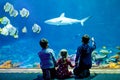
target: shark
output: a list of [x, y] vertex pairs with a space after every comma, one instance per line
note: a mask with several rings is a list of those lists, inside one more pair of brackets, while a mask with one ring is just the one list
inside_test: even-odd
[[76, 23], [80, 23], [83, 27], [84, 26], [84, 22], [85, 22], [91, 17], [89, 16], [84, 18], [80, 20], [76, 19], [72, 19], [72, 18], [65, 17], [65, 13], [63, 13], [58, 17], [50, 19], [44, 21], [44, 23], [51, 25], [57, 25], [55, 26], [66, 25], [71, 25]]

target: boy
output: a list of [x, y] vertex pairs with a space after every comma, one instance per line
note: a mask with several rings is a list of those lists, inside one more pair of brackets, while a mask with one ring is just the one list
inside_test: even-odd
[[90, 71], [89, 70], [92, 66], [92, 59], [91, 54], [92, 52], [96, 47], [94, 40], [94, 38], [92, 38], [92, 46], [90, 46], [88, 45], [90, 38], [86, 33], [84, 36], [83, 34], [82, 41], [82, 45], [78, 47], [76, 55], [75, 63], [76, 65], [75, 64], [76, 68], [74, 69], [74, 73], [76, 76], [76, 78], [86, 78], [90, 76]]
[[38, 55], [40, 59], [40, 64], [43, 74], [43, 79], [46, 80], [50, 80], [54, 78], [55, 76], [55, 67], [56, 61], [54, 57], [54, 54], [53, 49], [48, 48], [48, 40], [44, 38], [42, 38], [39, 43], [42, 49], [38, 54]]

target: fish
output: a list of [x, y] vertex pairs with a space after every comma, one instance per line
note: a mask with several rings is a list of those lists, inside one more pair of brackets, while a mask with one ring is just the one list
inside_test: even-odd
[[13, 5], [8, 2], [4, 5], [4, 8], [5, 12], [10, 12], [14, 9]]
[[16, 17], [18, 15], [18, 11], [14, 9], [14, 6], [8, 2], [4, 5], [4, 8], [5, 12], [9, 12], [10, 16], [13, 17], [11, 16]]
[[30, 14], [28, 10], [24, 8], [21, 8], [23, 9], [19, 11], [21, 16], [22, 17], [26, 17], [26, 19], [29, 15]]
[[65, 13], [63, 13], [58, 17], [47, 20], [44, 21], [44, 23], [51, 25], [57, 25], [55, 26], [66, 25], [70, 25], [75, 23], [79, 23], [83, 26], [84, 26], [84, 22], [85, 22], [91, 17], [89, 16], [84, 18], [80, 20], [76, 19], [72, 19], [72, 18], [65, 17]]
[[10, 16], [12, 16], [16, 17], [18, 15], [18, 11], [16, 10], [11, 10], [13, 11], [9, 12]]
[[93, 51], [92, 54], [92, 59], [95, 60], [101, 60], [105, 58], [106, 56], [107, 55], [102, 55], [97, 52], [98, 51]]
[[120, 50], [120, 46], [116, 46], [116, 49]]
[[32, 27], [32, 31], [35, 33], [40, 33], [41, 29], [41, 27], [37, 24], [35, 23]]
[[103, 55], [97, 54], [95, 57], [96, 60], [101, 60], [105, 58], [106, 58], [107, 55]]
[[4, 25], [6, 25], [10, 23], [10, 21], [7, 17], [4, 17], [0, 18], [0, 23]]
[[1, 28], [0, 33], [1, 34], [5, 36], [8, 36], [9, 34], [9, 32], [7, 28], [6, 27], [2, 27], [4, 28]]
[[18, 38], [18, 31], [13, 25], [9, 24], [7, 24], [7, 25], [2, 28], [1, 27], [0, 34], [1, 34], [5, 36], [9, 36], [8, 35], [15, 37], [13, 38]]
[[27, 28], [24, 26], [22, 29], [23, 34], [24, 33], [27, 33]]

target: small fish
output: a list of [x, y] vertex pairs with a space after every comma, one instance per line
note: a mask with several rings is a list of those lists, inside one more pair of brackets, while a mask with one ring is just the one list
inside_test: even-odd
[[23, 8], [22, 9], [21, 11], [20, 9], [20, 13], [21, 17], [26, 17], [26, 19], [29, 15], [29, 11], [27, 9]]
[[6, 27], [2, 27], [4, 28], [1, 28], [1, 34], [5, 36], [8, 36], [9, 34], [9, 32], [7, 28]]
[[40, 33], [41, 29], [41, 27], [39, 25], [35, 24], [32, 26], [32, 31], [35, 33]]
[[103, 49], [106, 49], [106, 46], [102, 46]]
[[13, 5], [8, 2], [4, 5], [4, 8], [5, 12], [9, 12], [14, 9]]
[[120, 46], [116, 46], [116, 49], [120, 50]]
[[9, 24], [8, 24], [1, 29], [1, 34], [5, 36], [9, 36], [8, 35], [15, 37], [13, 38], [18, 38], [18, 31], [13, 25]]
[[16, 17], [18, 15], [18, 11], [16, 10], [11, 10], [13, 11], [9, 12], [10, 16], [12, 16]]
[[0, 17], [0, 23], [4, 25], [9, 24], [10, 24], [10, 20], [6, 17], [2, 17], [1, 19]]
[[22, 30], [23, 33], [27, 33], [27, 28], [25, 27], [23, 27]]
[[5, 12], [9, 12], [10, 16], [12, 16], [16, 17], [18, 15], [18, 11], [14, 9], [13, 5], [7, 2], [4, 6], [4, 8]]

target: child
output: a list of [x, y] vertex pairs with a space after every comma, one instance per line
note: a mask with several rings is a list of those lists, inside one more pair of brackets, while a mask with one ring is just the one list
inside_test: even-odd
[[52, 49], [48, 48], [48, 40], [44, 38], [42, 38], [39, 43], [42, 49], [38, 54], [39, 57], [41, 62], [40, 63], [41, 68], [43, 73], [43, 79], [46, 80], [50, 80], [54, 78], [55, 76], [55, 64], [56, 62], [54, 57], [54, 53]]
[[77, 50], [75, 62], [76, 66], [75, 64], [76, 67], [73, 72], [74, 72], [74, 73], [76, 76], [76, 78], [86, 78], [90, 76], [90, 71], [89, 70], [92, 66], [92, 59], [91, 55], [93, 50], [96, 49], [96, 44], [95, 46], [94, 38], [92, 38], [92, 46], [89, 46], [89, 43], [88, 45], [90, 38], [86, 33], [84, 36], [83, 34], [82, 41], [82, 45], [79, 46]]
[[71, 73], [68, 69], [69, 66], [73, 68], [74, 67], [71, 63], [69, 59], [67, 57], [68, 53], [66, 49], [62, 49], [60, 52], [60, 54], [61, 58], [59, 59], [58, 60], [57, 65], [58, 67], [56, 72], [57, 76], [57, 78], [62, 79], [71, 77], [72, 73], [72, 71]]

